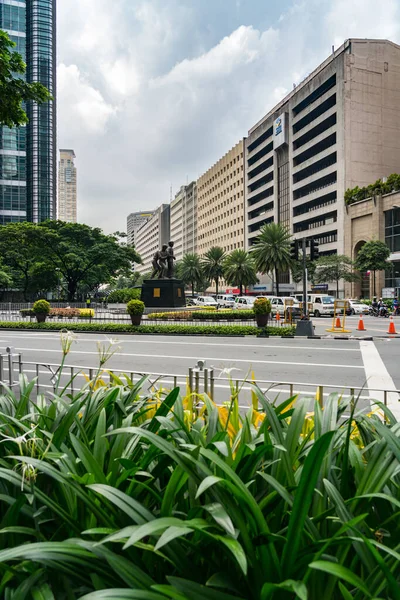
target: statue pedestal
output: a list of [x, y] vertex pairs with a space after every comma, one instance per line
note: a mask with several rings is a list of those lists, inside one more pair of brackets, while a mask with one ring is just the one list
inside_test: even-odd
[[178, 279], [152, 279], [143, 281], [141, 296], [141, 299], [144, 303], [146, 308], [180, 308], [186, 306], [184, 283]]

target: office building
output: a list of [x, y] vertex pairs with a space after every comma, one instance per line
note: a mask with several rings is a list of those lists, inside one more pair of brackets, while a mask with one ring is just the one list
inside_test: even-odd
[[170, 240], [170, 204], [163, 204], [154, 211], [154, 215], [138, 229], [135, 234], [135, 247], [142, 260], [142, 264], [135, 266], [135, 270], [142, 274], [148, 274], [152, 269], [152, 260], [157, 250], [160, 250], [163, 244], [167, 244]]
[[215, 246], [220, 246], [227, 252], [244, 247], [244, 139], [237, 144], [204, 174], [197, 180], [197, 218], [198, 240], [197, 252], [203, 256], [209, 249]]
[[381, 177], [400, 171], [400, 46], [385, 40], [349, 39], [329, 57], [249, 131], [245, 146], [246, 220], [246, 247], [251, 248], [262, 225], [273, 221], [285, 224], [296, 238], [313, 237], [320, 242], [320, 254], [345, 253], [345, 214], [344, 194], [346, 189], [368, 184]]
[[195, 253], [197, 249], [197, 189], [196, 182], [192, 182], [188, 185], [182, 186], [175, 196], [170, 205], [170, 234], [171, 238], [174, 242], [174, 251], [177, 260], [181, 260], [184, 255], [190, 253]]
[[[385, 242], [391, 251], [390, 259], [390, 265], [386, 271], [380, 271], [375, 273], [375, 291], [377, 296], [382, 296], [382, 289], [386, 290], [385, 297], [400, 297], [400, 192], [396, 191], [383, 195], [379, 195], [355, 202], [347, 207], [347, 215], [345, 227], [345, 253], [355, 261], [357, 254], [366, 242], [373, 240], [379, 240]], [[346, 292], [346, 297], [359, 298], [359, 297], [372, 298], [374, 292], [373, 273], [362, 273], [358, 281], [345, 284]]]
[[35, 222], [55, 218], [56, 214], [56, 74], [56, 0], [0, 0], [0, 29], [4, 30], [16, 44], [16, 49], [23, 57], [27, 65], [26, 78], [28, 82], [40, 82], [47, 87], [53, 97], [52, 101], [39, 106], [29, 102], [26, 107], [29, 123], [24, 127], [10, 129], [6, 127], [0, 128], [0, 224], [29, 220]]
[[135, 235], [139, 228], [144, 224], [154, 215], [154, 211], [149, 211], [145, 212], [135, 212], [128, 215], [127, 220], [127, 245], [135, 245]]
[[76, 223], [77, 221], [77, 170], [74, 163], [75, 155], [74, 150], [65, 149], [61, 149], [58, 174], [58, 207], [57, 218], [62, 221]]

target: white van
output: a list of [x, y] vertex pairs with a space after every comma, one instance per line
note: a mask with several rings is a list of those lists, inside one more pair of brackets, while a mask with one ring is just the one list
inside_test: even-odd
[[228, 295], [224, 294], [222, 295], [217, 295], [216, 299], [218, 306], [218, 307], [225, 308], [233, 308], [235, 304], [235, 297], [232, 295]]
[[[312, 304], [312, 309], [311, 313], [314, 317], [327, 316], [334, 316], [334, 306], [335, 298], [327, 294], [307, 294], [307, 302]], [[302, 302], [303, 298], [302, 294], [297, 294], [293, 297], [300, 302]]]

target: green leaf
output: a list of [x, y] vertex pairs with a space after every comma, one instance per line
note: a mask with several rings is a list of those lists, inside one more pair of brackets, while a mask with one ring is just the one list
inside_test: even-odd
[[305, 461], [296, 493], [288, 526], [287, 541], [284, 548], [281, 562], [283, 571], [285, 574], [290, 576], [295, 565], [298, 559], [298, 550], [301, 542], [304, 526], [311, 504], [315, 488], [319, 475], [320, 469], [326, 453], [331, 443], [334, 432], [327, 432], [315, 441]]
[[80, 600], [127, 600], [131, 599], [138, 600], [165, 600], [166, 596], [151, 591], [122, 589], [107, 589], [90, 593], [81, 597]]
[[175, 577], [169, 577], [167, 578], [171, 585], [184, 594], [189, 600], [245, 600], [244, 598], [240, 598], [237, 596], [233, 596], [229, 594], [226, 594], [220, 591], [213, 590], [197, 583]]
[[303, 582], [291, 580], [287, 580], [279, 584], [267, 583], [262, 588], [260, 600], [269, 600], [272, 596], [277, 590], [283, 590], [289, 592], [293, 592], [298, 599], [303, 600], [308, 600], [308, 593], [307, 588]]
[[207, 476], [200, 484], [199, 486], [195, 497], [196, 499], [210, 487], [219, 482], [223, 481], [223, 479], [219, 477], [213, 476]]
[[247, 562], [246, 555], [240, 543], [236, 540], [232, 538], [225, 536], [226, 537], [220, 536], [213, 536], [218, 539], [227, 547], [234, 557], [239, 565], [244, 575], [247, 575]]
[[139, 525], [146, 523], [154, 519], [154, 515], [138, 502], [123, 492], [117, 489], [107, 485], [98, 484], [88, 485], [88, 488], [103, 496], [130, 517], [133, 521]]
[[193, 532], [193, 529], [188, 527], [180, 527], [172, 526], [167, 529], [164, 532], [161, 536], [156, 545], [155, 548], [156, 551], [161, 549], [165, 545], [169, 543], [173, 540], [177, 538], [181, 537]]
[[226, 532], [229, 536], [235, 536], [235, 530], [234, 526], [230, 517], [223, 506], [219, 503], [212, 503], [203, 507], [213, 518]]
[[347, 568], [337, 563], [330, 562], [326, 561], [317, 561], [310, 564], [309, 567], [324, 572], [337, 578], [345, 581], [362, 592], [366, 598], [371, 598], [371, 594], [368, 589], [360, 578]]

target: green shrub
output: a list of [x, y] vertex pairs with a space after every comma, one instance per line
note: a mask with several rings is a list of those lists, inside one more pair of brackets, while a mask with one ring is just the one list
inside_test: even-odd
[[[199, 325], [165, 325], [167, 324], [133, 326], [129, 324], [113, 323], [77, 323], [73, 322], [68, 324], [68, 329], [72, 331], [87, 332], [105, 332], [141, 334], [141, 335], [154, 334], [205, 335], [234, 336], [259, 335], [263, 332], [271, 336], [280, 336], [285, 337], [294, 335], [295, 331], [295, 327], [268, 327], [261, 329], [257, 327], [249, 325], [219, 325], [215, 326]], [[61, 324], [55, 322], [51, 323], [21, 322], [0, 322], [0, 329], [37, 330], [60, 331]]]
[[81, 308], [77, 310], [79, 311], [78, 316], [82, 318], [91, 318], [95, 316], [95, 312], [94, 309]]
[[19, 311], [22, 317], [31, 317], [35, 316], [35, 313], [32, 308], [28, 308], [30, 309], [22, 309]]
[[127, 310], [128, 314], [133, 315], [139, 315], [143, 314], [145, 307], [144, 303], [140, 300], [135, 300], [133, 299], [128, 302], [127, 306]]
[[33, 305], [32, 309], [35, 315], [38, 314], [44, 314], [48, 315], [50, 313], [51, 307], [50, 303], [43, 299], [41, 299], [36, 301]]
[[271, 398], [252, 383], [252, 406], [241, 410], [234, 380], [218, 407], [208, 398], [178, 388], [171, 391], [144, 376], [140, 382], [102, 372], [74, 394], [37, 399], [34, 386], [22, 375], [19, 388], [0, 395], [0, 431], [1, 597], [6, 600], [27, 598], [53, 600], [147, 599], [156, 600], [337, 600], [398, 599], [400, 577], [399, 534], [399, 424], [388, 409], [367, 416], [357, 405], [357, 398], [334, 394], [325, 400], [324, 409], [311, 397]]
[[254, 314], [252, 310], [231, 310], [208, 311], [198, 310], [200, 311], [182, 311], [158, 313], [150, 313], [148, 316], [149, 319], [158, 320], [173, 320], [187, 320], [191, 321], [202, 320], [212, 321], [237, 320], [254, 320]]
[[253, 305], [253, 313], [257, 315], [257, 314], [261, 315], [270, 314], [272, 309], [270, 300], [264, 297], [260, 297], [255, 300], [255, 301]]
[[113, 291], [108, 295], [107, 300], [108, 303], [127, 303], [131, 300], [136, 299], [140, 300], [141, 294], [141, 289], [137, 288], [126, 288], [122, 289]]

